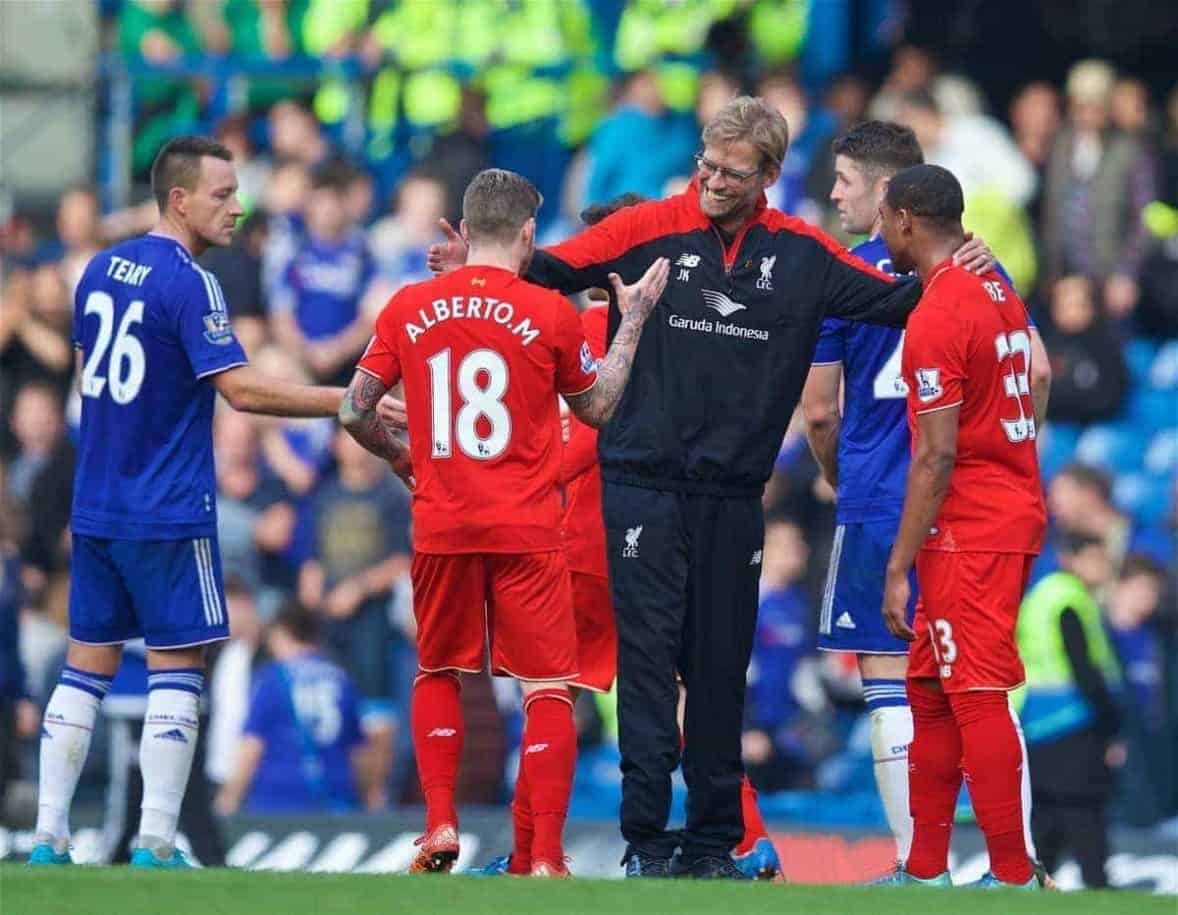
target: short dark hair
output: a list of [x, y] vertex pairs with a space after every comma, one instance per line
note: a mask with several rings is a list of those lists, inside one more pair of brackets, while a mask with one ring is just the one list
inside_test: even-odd
[[1077, 461], [1068, 464], [1059, 472], [1058, 476], [1070, 478], [1080, 485], [1096, 491], [1105, 502], [1111, 502], [1112, 496], [1112, 480], [1109, 474], [1097, 467]]
[[292, 638], [300, 643], [311, 645], [318, 644], [320, 628], [318, 616], [296, 599], [289, 599], [281, 608], [270, 625], [275, 628], [281, 628]]
[[473, 240], [488, 240], [505, 244], [512, 242], [529, 219], [533, 218], [543, 202], [542, 195], [528, 179], [512, 171], [491, 168], [479, 172], [468, 185], [463, 196], [462, 210], [469, 234]]
[[1096, 546], [1103, 548], [1105, 544], [1104, 539], [1097, 535], [1088, 532], [1075, 530], [1063, 530], [1057, 537], [1057, 550], [1062, 555], [1075, 555], [1088, 548]]
[[890, 179], [886, 195], [887, 204], [894, 210], [905, 209], [914, 216], [927, 220], [942, 229], [959, 228], [964, 208], [964, 196], [959, 180], [948, 170], [937, 165], [921, 164], [901, 170]]
[[359, 169], [348, 160], [341, 157], [335, 157], [326, 160], [318, 165], [312, 170], [310, 182], [312, 189], [329, 189], [341, 194], [347, 192], [352, 183], [360, 176]]
[[912, 128], [891, 121], [871, 120], [856, 125], [834, 140], [831, 146], [833, 156], [841, 155], [851, 160], [874, 179], [881, 177], [889, 177], [902, 170], [924, 163], [923, 152]]
[[901, 104], [940, 115], [940, 106], [931, 91], [923, 89], [915, 89], [905, 93], [901, 98]]
[[579, 217], [583, 224], [590, 226], [595, 225], [619, 210], [642, 203], [647, 202], [649, 198], [636, 192], [626, 192], [609, 201], [591, 205], [582, 210]]
[[1139, 575], [1143, 575], [1163, 580], [1165, 576], [1165, 568], [1152, 557], [1142, 554], [1131, 554], [1123, 560], [1119, 576], [1122, 581]]
[[217, 141], [206, 137], [189, 135], [175, 138], [164, 145], [157, 155], [151, 168], [151, 187], [161, 213], [165, 212], [170, 191], [174, 187], [180, 187], [190, 191], [194, 189], [200, 174], [200, 162], [203, 157], [213, 157], [232, 163], [233, 157], [229, 149]]

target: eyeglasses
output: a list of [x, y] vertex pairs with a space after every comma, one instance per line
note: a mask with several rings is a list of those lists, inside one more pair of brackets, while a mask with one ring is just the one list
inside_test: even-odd
[[710, 161], [701, 154], [697, 154], [694, 156], [699, 172], [707, 177], [718, 173], [724, 181], [735, 183], [745, 183], [760, 173], [760, 168], [744, 172], [721, 166]]

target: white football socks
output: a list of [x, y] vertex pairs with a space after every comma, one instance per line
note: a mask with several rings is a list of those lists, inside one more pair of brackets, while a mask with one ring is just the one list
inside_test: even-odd
[[908, 749], [913, 737], [913, 721], [910, 707], [906, 705], [887, 705], [871, 710], [871, 743], [875, 778], [890, 830], [896, 842], [897, 860], [902, 862], [907, 860], [911, 847], [913, 835], [913, 822], [909, 805]]
[[35, 834], [61, 843], [70, 837], [69, 813], [78, 781], [86, 760], [99, 707], [113, 679], [66, 666], [45, 708], [40, 744], [38, 813]]
[[174, 844], [179, 816], [193, 761], [199, 729], [199, 699], [204, 674], [198, 669], [150, 671], [148, 704], [140, 747], [140, 765], [143, 781], [143, 797], [138, 844], [148, 839], [165, 851]]

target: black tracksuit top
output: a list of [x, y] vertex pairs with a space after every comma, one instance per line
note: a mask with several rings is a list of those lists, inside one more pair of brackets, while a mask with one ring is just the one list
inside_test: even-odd
[[[526, 278], [566, 293], [609, 286], [607, 274], [616, 271], [626, 283], [634, 283], [658, 256], [669, 258], [672, 267], [667, 287], [643, 330], [629, 381], [614, 415], [599, 436], [599, 455], [603, 479], [657, 489], [724, 496], [761, 495], [808, 374], [823, 317], [829, 316], [901, 327], [922, 293], [918, 281], [894, 278], [871, 267], [817, 228], [766, 206], [763, 196], [753, 218], [727, 246], [699, 205], [695, 179], [682, 195], [625, 208], [561, 244], [537, 251]], [[610, 339], [621, 318], [611, 299]]]

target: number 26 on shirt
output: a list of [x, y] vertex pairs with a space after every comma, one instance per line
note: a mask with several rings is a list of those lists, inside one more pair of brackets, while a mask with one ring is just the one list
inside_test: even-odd
[[[455, 438], [460, 450], [470, 458], [482, 461], [494, 459], [508, 449], [511, 433], [511, 416], [502, 399], [508, 388], [509, 375], [507, 362], [498, 352], [488, 349], [473, 350], [460, 360], [453, 378], [451, 372], [452, 353], [448, 347], [426, 360], [430, 370], [432, 457], [451, 458]], [[462, 403], [455, 416], [452, 412], [452, 383], [456, 383], [457, 391]]]
[[[114, 337], [113, 348], [111, 343], [114, 326], [114, 300], [109, 294], [95, 290], [87, 297], [84, 308], [84, 316], [95, 315], [100, 319], [97, 337], [84, 363], [81, 379], [81, 392], [85, 397], [98, 398], [107, 389], [115, 403], [125, 405], [133, 401], [139, 392], [145, 377], [146, 359], [142, 345], [133, 331], [136, 325], [142, 323], [145, 304], [142, 300], [132, 301], [124, 312]], [[111, 351], [106, 376], [99, 373], [109, 347]]]

